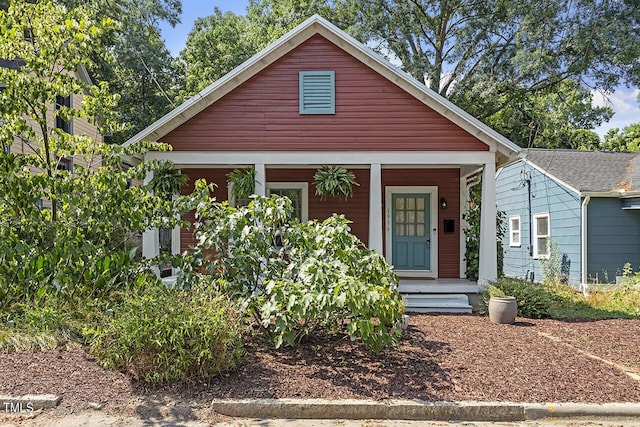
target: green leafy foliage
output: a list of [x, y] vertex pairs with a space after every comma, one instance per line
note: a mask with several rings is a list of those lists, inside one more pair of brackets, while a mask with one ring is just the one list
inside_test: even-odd
[[248, 199], [255, 191], [255, 169], [251, 168], [247, 169], [235, 169], [227, 175], [230, 185], [231, 183], [232, 193], [236, 200]]
[[496, 283], [496, 287], [503, 291], [505, 295], [513, 296], [516, 298], [518, 307], [518, 315], [523, 317], [536, 318], [546, 318], [550, 317], [550, 313], [552, 301], [546, 288], [542, 285], [527, 281], [517, 280], [502, 278]]
[[239, 65], [250, 57], [260, 49], [255, 39], [253, 28], [245, 16], [239, 16], [230, 12], [222, 13], [219, 8], [215, 7], [212, 15], [197, 19], [187, 38], [185, 49], [180, 54], [181, 59], [187, 64], [186, 71], [186, 89], [188, 94], [195, 94]]
[[552, 241], [548, 241], [547, 248], [548, 257], [540, 260], [540, 266], [542, 273], [544, 283], [550, 285], [558, 284], [567, 282], [566, 274], [563, 272], [562, 263], [562, 252], [558, 243]]
[[[468, 211], [463, 214], [463, 219], [467, 222], [467, 226], [464, 230], [466, 248], [465, 252], [466, 270], [465, 275], [469, 280], [478, 281], [480, 253], [480, 232], [481, 210], [481, 192], [482, 188], [481, 184], [476, 184], [470, 188], [470, 197]], [[498, 211], [496, 217], [497, 243], [497, 272], [500, 277], [503, 273], [503, 266], [504, 254], [502, 240], [506, 232], [505, 215], [504, 211]]]
[[188, 176], [180, 172], [180, 170], [176, 169], [172, 163], [167, 161], [165, 161], [158, 164], [154, 171], [153, 177], [148, 184], [149, 189], [156, 194], [166, 199], [171, 198], [171, 196], [179, 194], [181, 189], [188, 181]]
[[225, 372], [235, 367], [241, 360], [243, 353], [242, 341], [243, 323], [237, 311], [228, 299], [219, 295], [206, 286], [197, 286], [190, 290], [170, 289], [160, 285], [152, 287], [145, 292], [135, 293], [126, 298], [122, 307], [114, 311], [114, 316], [111, 322], [93, 332], [91, 351], [105, 367], [121, 369], [149, 383], [161, 383], [177, 380], [207, 379]]
[[342, 216], [335, 215], [321, 222], [315, 221], [300, 223], [291, 219], [292, 207], [289, 199], [273, 195], [271, 198], [254, 196], [248, 206], [235, 209], [225, 203], [198, 203], [196, 236], [201, 254], [214, 252], [213, 259], [201, 259], [201, 263], [216, 280], [223, 292], [242, 301], [247, 313], [274, 342], [276, 346], [297, 344], [306, 336], [343, 331], [353, 339], [360, 338], [364, 344], [378, 352], [383, 346], [395, 344], [401, 332], [400, 326], [404, 306], [397, 289], [397, 277], [381, 256], [365, 248], [349, 231], [348, 221]]
[[[112, 130], [114, 126], [112, 111], [118, 97], [111, 94], [106, 85], [93, 85], [77, 76], [74, 72], [93, 55], [100, 56], [100, 46], [95, 42], [114, 24], [108, 19], [97, 19], [83, 8], [69, 10], [49, 2], [30, 3], [16, 2], [7, 13], [0, 11], [0, 57], [17, 61], [23, 66], [0, 69], [0, 79], [5, 85], [0, 106], [0, 144], [9, 149], [0, 151], [0, 310], [9, 312], [17, 304], [44, 304], [49, 298], [71, 305], [80, 300], [108, 297], [114, 292], [135, 287], [152, 276], [150, 261], [140, 260], [137, 251], [139, 234], [152, 227], [173, 227], [180, 203], [151, 196], [146, 187], [129, 185], [134, 180], [140, 180], [158, 164], [142, 164], [123, 170], [121, 156], [142, 153], [151, 148], [161, 151], [169, 148], [165, 144], [141, 143], [127, 147], [107, 145], [100, 141], [99, 134]], [[67, 133], [55, 127], [55, 118], [95, 125], [97, 135]], [[75, 101], [70, 107], [55, 109], [51, 107], [60, 94], [73, 96]], [[72, 171], [58, 169], [60, 158], [74, 159]], [[14, 141], [27, 148], [15, 149]], [[31, 34], [29, 40], [24, 40], [24, 34]]]
[[505, 107], [493, 115], [486, 118], [486, 123], [521, 146], [526, 147], [559, 148], [568, 149], [598, 149], [600, 142], [599, 136], [592, 130], [610, 119], [613, 115], [612, 109], [608, 107], [593, 106], [593, 94], [590, 90], [571, 80], [566, 80], [544, 90], [537, 91], [528, 96], [521, 98], [517, 103], [508, 98], [512, 95], [504, 95], [503, 100]]
[[179, 93], [183, 87], [184, 65], [173, 57], [166, 47], [160, 28], [163, 22], [173, 26], [180, 22], [181, 4], [179, 0], [146, 1], [132, 0], [56, 0], [56, 4], [62, 4], [69, 8], [80, 6], [92, 11], [96, 16], [107, 17], [118, 23], [118, 30], [105, 33], [94, 41], [108, 49], [109, 57], [105, 58], [95, 55], [90, 56], [91, 62], [88, 66], [93, 81], [107, 83], [113, 92], [119, 94], [121, 101], [114, 107], [113, 112], [121, 126], [114, 130], [107, 138], [109, 143], [120, 144], [162, 116], [178, 104]]
[[604, 136], [604, 138], [600, 148], [608, 151], [631, 152], [635, 152], [640, 151], [640, 123], [636, 123], [625, 127], [622, 129], [614, 128], [609, 130]]
[[359, 186], [354, 173], [342, 167], [333, 165], [323, 165], [314, 175], [314, 184], [316, 188], [315, 194], [319, 196], [323, 200], [330, 196], [337, 197], [344, 197], [346, 199], [353, 196], [353, 186]]
[[578, 319], [635, 318], [640, 318], [640, 287], [634, 284], [630, 285], [603, 287], [585, 294], [570, 285], [561, 283], [539, 284], [515, 278], [500, 278], [497, 282], [488, 286], [488, 290], [483, 293], [479, 313], [487, 313], [487, 305], [490, 295], [489, 287], [494, 286], [500, 292], [516, 297], [518, 304], [518, 315], [531, 318]]
[[487, 287], [488, 296], [498, 298], [503, 298], [507, 296], [503, 290], [494, 285], [490, 284]]

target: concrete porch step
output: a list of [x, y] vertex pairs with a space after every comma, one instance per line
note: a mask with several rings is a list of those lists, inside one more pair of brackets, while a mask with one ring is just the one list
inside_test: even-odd
[[406, 311], [420, 313], [472, 313], [472, 307], [466, 294], [408, 294], [402, 293], [406, 300]]

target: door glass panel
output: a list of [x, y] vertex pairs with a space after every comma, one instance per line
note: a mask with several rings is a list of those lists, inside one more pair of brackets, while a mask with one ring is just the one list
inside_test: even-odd
[[415, 236], [415, 226], [413, 225], [407, 225], [406, 229], [408, 238], [409, 237], [411, 237]]
[[396, 201], [396, 209], [404, 210], [404, 198], [397, 198]]
[[415, 212], [411, 211], [408, 211], [406, 214], [406, 221], [408, 224], [412, 224], [416, 222], [415, 219]]
[[418, 211], [417, 213], [417, 217], [416, 222], [422, 224], [426, 223], [425, 222], [425, 212], [423, 211]]
[[413, 198], [407, 198], [407, 210], [414, 210], [415, 208], [415, 199]]
[[396, 223], [401, 224], [403, 224], [405, 221], [405, 212], [403, 211], [397, 211], [396, 214]]
[[425, 236], [425, 228], [424, 224], [417, 224], [416, 229], [416, 234], [418, 237], [422, 237]]
[[396, 227], [396, 236], [404, 236], [404, 226], [401, 224], [397, 224]]
[[420, 211], [424, 211], [425, 209], [425, 200], [422, 198], [418, 198], [416, 201], [416, 209]]

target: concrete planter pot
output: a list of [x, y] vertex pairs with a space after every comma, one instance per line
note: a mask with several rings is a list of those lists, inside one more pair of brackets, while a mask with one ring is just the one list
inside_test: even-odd
[[488, 308], [489, 312], [489, 318], [492, 323], [505, 324], [514, 324], [517, 312], [517, 307], [516, 298], [511, 296], [505, 297], [490, 297]]

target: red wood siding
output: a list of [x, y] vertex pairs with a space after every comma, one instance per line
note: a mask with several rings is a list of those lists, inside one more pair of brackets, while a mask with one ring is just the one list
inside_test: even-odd
[[266, 172], [267, 182], [309, 182], [309, 200], [308, 205], [309, 219], [323, 220], [329, 217], [334, 213], [343, 214], [352, 221], [350, 225], [352, 233], [358, 237], [364, 244], [368, 245], [369, 195], [369, 169], [350, 169], [356, 176], [356, 180], [360, 185], [353, 188], [354, 192], [353, 197], [346, 200], [331, 197], [324, 200], [315, 195], [315, 188], [312, 183], [316, 169], [273, 169], [267, 168]]
[[[182, 169], [182, 173], [186, 174], [189, 178], [189, 180], [182, 190], [182, 194], [190, 194], [194, 189], [196, 180], [203, 178], [209, 183], [214, 182], [217, 186], [213, 194], [217, 201], [225, 201], [228, 199], [227, 180], [226, 175], [233, 169], [213, 168], [192, 168], [190, 169]], [[181, 247], [181, 252], [187, 250], [191, 245], [195, 244], [195, 240], [192, 229], [186, 229], [182, 228], [180, 233]], [[195, 212], [188, 212], [181, 217], [192, 224], [195, 220]]]
[[[382, 169], [382, 180], [383, 188], [387, 186], [438, 186], [438, 199], [444, 197], [447, 202], [447, 209], [438, 208], [438, 277], [445, 278], [460, 278], [460, 199], [459, 169]], [[453, 233], [443, 233], [443, 219], [453, 219], [455, 226]], [[437, 199], [434, 203], [440, 204]]]
[[[251, 151], [255, 150], [284, 151], [312, 150], [321, 151], [367, 150], [484, 151], [489, 150], [486, 145], [413, 97], [321, 36], [317, 34], [185, 123], [160, 139], [173, 145], [175, 151]], [[336, 85], [336, 115], [299, 115], [298, 88], [299, 71], [334, 70]]]

